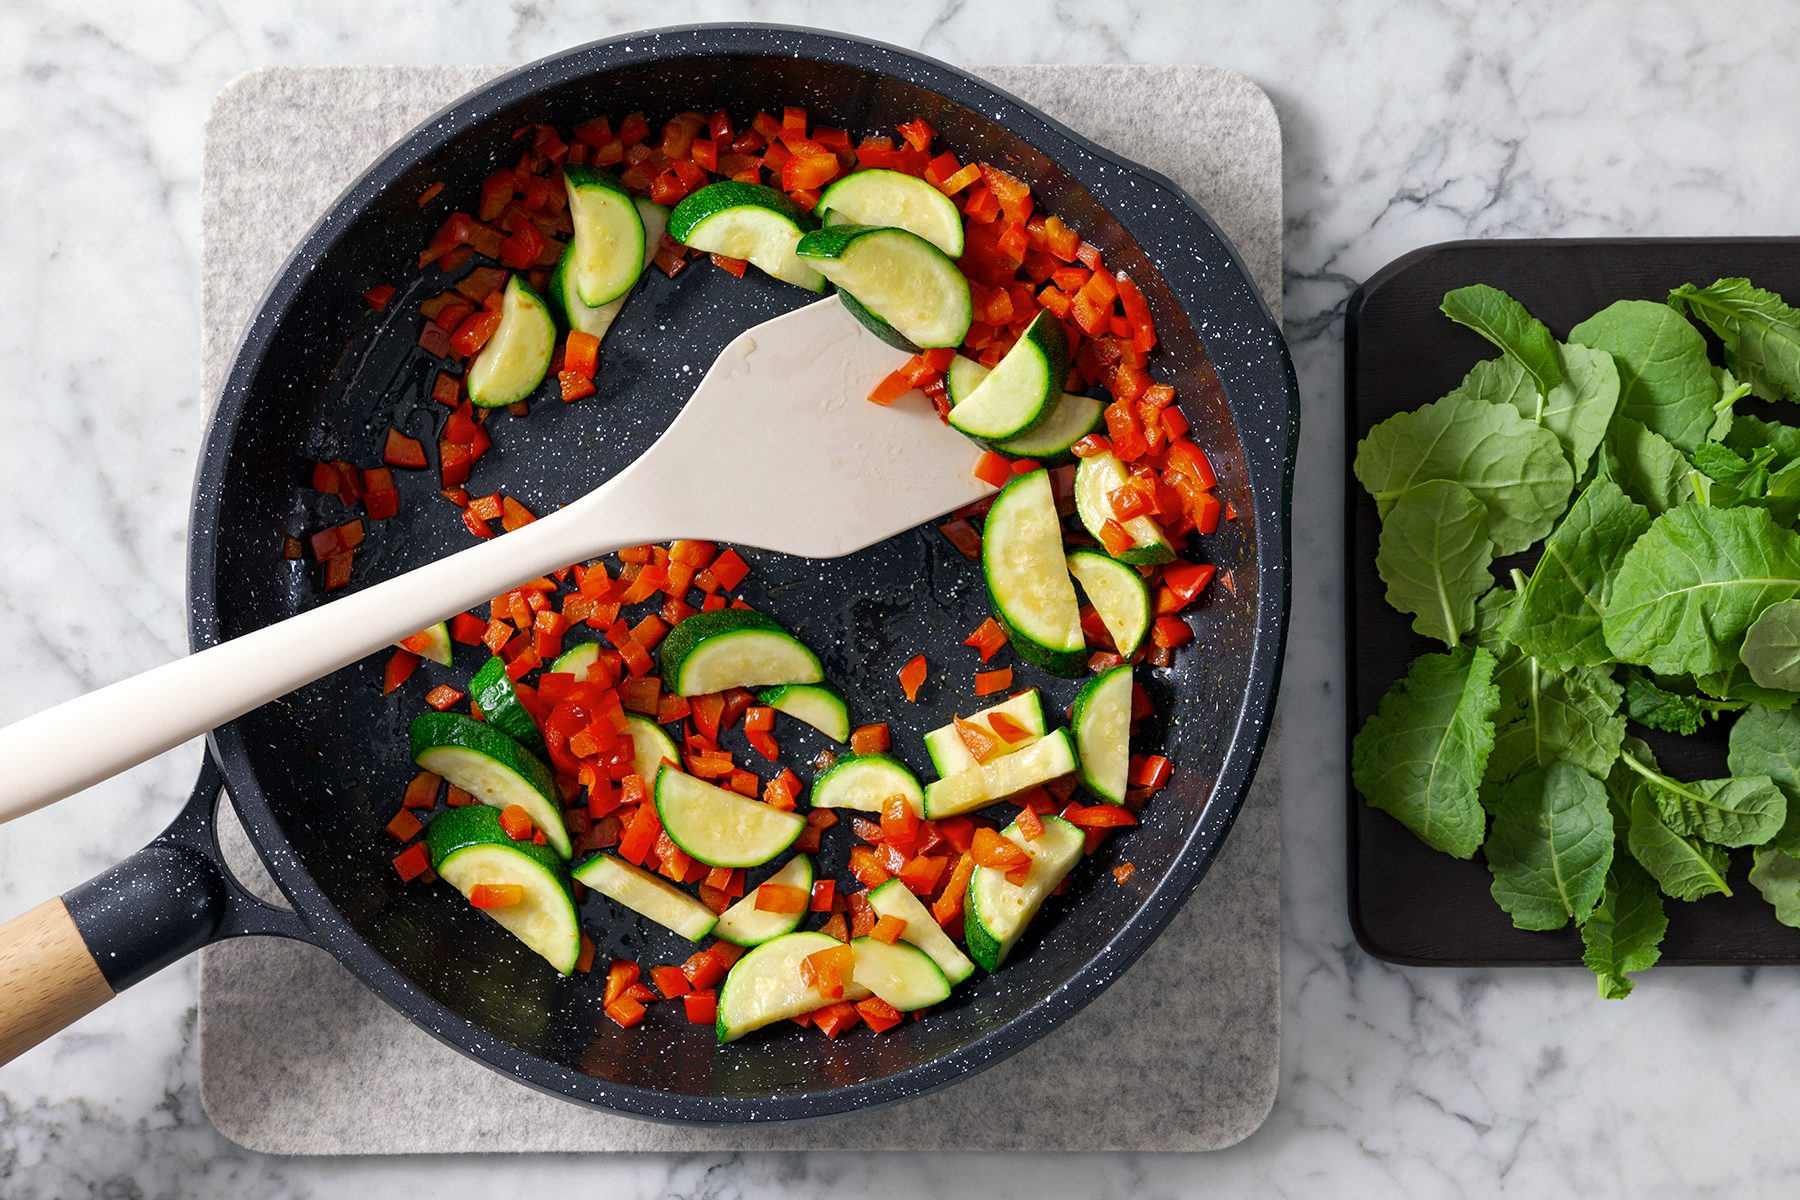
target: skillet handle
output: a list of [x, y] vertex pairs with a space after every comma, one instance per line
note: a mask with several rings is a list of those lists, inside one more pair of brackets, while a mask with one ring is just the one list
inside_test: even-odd
[[60, 896], [44, 902], [0, 927], [0, 1064], [8, 1061], [99, 1006], [115, 994], [99, 968]]
[[151, 843], [106, 872], [0, 926], [0, 1064], [5, 1063], [89, 1013], [120, 992], [208, 943], [245, 934], [273, 934], [312, 940], [299, 916], [259, 901], [232, 879], [222, 860], [214, 832], [214, 812], [223, 780], [208, 756], [191, 798], [175, 821]]

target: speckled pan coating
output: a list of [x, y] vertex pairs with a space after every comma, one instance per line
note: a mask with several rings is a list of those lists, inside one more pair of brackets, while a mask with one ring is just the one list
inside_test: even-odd
[[[1144, 287], [1164, 338], [1156, 370], [1182, 390], [1185, 410], [1240, 515], [1208, 548], [1235, 582], [1194, 618], [1203, 650], [1150, 680], [1182, 769], [1133, 835], [1104, 849], [997, 978], [971, 982], [929, 1019], [886, 1035], [825, 1041], [792, 1029], [715, 1050], [705, 1030], [669, 1019], [621, 1032], [599, 1015], [597, 976], [562, 981], [442, 888], [402, 887], [387, 864], [393, 844], [379, 831], [408, 772], [402, 731], [417, 697], [378, 695], [379, 659], [357, 665], [215, 732], [211, 748], [246, 828], [313, 939], [418, 1025], [487, 1064], [556, 1095], [652, 1119], [707, 1122], [787, 1121], [870, 1107], [930, 1091], [1016, 1051], [1092, 999], [1149, 943], [1206, 871], [1233, 820], [1261, 751], [1282, 657], [1288, 596], [1288, 513], [1298, 400], [1284, 342], [1231, 247], [1195, 204], [1160, 176], [1120, 160], [971, 76], [915, 54], [855, 39], [771, 26], [712, 26], [640, 34], [582, 47], [503, 76], [424, 123], [360, 178], [303, 240], [251, 323], [214, 414], [195, 491], [190, 588], [194, 645], [209, 645], [317, 602], [313, 580], [277, 558], [278, 530], [337, 517], [334, 501], [303, 493], [305, 463], [324, 456], [368, 460], [386, 424], [428, 430], [430, 371], [416, 358], [404, 297], [378, 322], [352, 301], [370, 283], [410, 277], [404, 265], [441, 217], [413, 203], [437, 179], [463, 194], [510, 153], [513, 128], [645, 107], [654, 124], [679, 108], [810, 106], [820, 119], [862, 130], [925, 114], [959, 153], [1012, 167]], [[960, 640], [984, 614], [979, 576], [928, 528], [832, 563], [756, 554], [746, 595], [815, 646], [863, 719], [893, 719], [899, 753], [922, 764], [921, 734], [971, 698]], [[539, 511], [571, 499], [630, 461], [656, 436], [718, 348], [740, 328], [805, 302], [805, 294], [754, 276], [741, 282], [701, 265], [674, 281], [650, 278], [608, 341], [599, 395], [574, 407], [548, 403], [504, 430], [484, 477]], [[401, 516], [376, 526], [358, 565], [359, 579], [391, 574], [466, 544], [452, 509], [431, 499], [430, 480], [406, 478]], [[678, 962], [676, 944], [589, 901], [583, 916], [607, 953]], [[303, 932], [228, 888], [206, 935]], [[898, 703], [891, 670], [916, 647], [942, 665], [913, 712]], [[211, 848], [192, 814], [211, 790], [204, 786], [170, 837]], [[1138, 867], [1132, 888], [1095, 883], [1122, 856]], [[1019, 670], [1061, 704], [1074, 688]], [[122, 896], [135, 859], [108, 876], [107, 897]], [[791, 758], [811, 755], [807, 734], [783, 734]], [[121, 923], [82, 924], [98, 947]]]

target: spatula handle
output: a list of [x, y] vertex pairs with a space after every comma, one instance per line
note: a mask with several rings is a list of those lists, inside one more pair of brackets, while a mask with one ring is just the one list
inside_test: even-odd
[[368, 586], [277, 623], [73, 699], [0, 730], [0, 821], [12, 819], [83, 789], [502, 592], [569, 564], [651, 539], [652, 515], [627, 503], [616, 487], [633, 473], [629, 471], [581, 501], [512, 532], [388, 580]]

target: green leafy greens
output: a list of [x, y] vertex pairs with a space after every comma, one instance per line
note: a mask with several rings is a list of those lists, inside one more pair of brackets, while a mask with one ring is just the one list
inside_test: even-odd
[[1383, 522], [1376, 564], [1379, 575], [1388, 586], [1387, 600], [1396, 610], [1414, 614], [1413, 629], [1453, 647], [1474, 624], [1476, 600], [1491, 584], [1492, 545], [1487, 535], [1487, 510], [1469, 490], [1453, 482], [1435, 479], [1401, 494]]
[[1690, 283], [1672, 290], [1667, 301], [1674, 310], [1690, 312], [1716, 333], [1723, 344], [1728, 366], [1764, 398], [1800, 401], [1800, 311], [1785, 304], [1779, 295], [1754, 287], [1747, 278], [1725, 278], [1701, 289]]
[[1470, 858], [1482, 842], [1486, 824], [1477, 793], [1495, 737], [1491, 718], [1500, 698], [1492, 679], [1496, 659], [1483, 648], [1463, 646], [1448, 654], [1428, 654], [1415, 659], [1406, 677], [1393, 687], [1357, 738], [1353, 754], [1353, 777], [1357, 787], [1373, 806], [1391, 814], [1428, 845], [1459, 858]]
[[[1565, 344], [1513, 297], [1482, 284], [1447, 293], [1441, 311], [1498, 347], [1442, 399], [1382, 421], [1358, 446], [1353, 470], [1383, 518], [1376, 564], [1390, 603], [1447, 652], [1420, 655], [1359, 732], [1351, 759], [1356, 788], [1432, 847], [1461, 858], [1484, 854], [1494, 899], [1520, 929], [1555, 930], [1576, 922], [1601, 997], [1621, 998], [1659, 957], [1668, 922], [1663, 901], [1729, 895], [1730, 853], [1752, 850], [1751, 882], [1783, 923], [1800, 926], [1800, 532], [1800, 428], [1736, 409], [1757, 399], [1800, 401], [1800, 311], [1741, 278], [1674, 289], [1666, 303], [1620, 300], [1572, 328]], [[1727, 776], [1689, 781], [1663, 771], [1627, 723], [1685, 737], [1722, 718], [1732, 724]], [[1495, 587], [1494, 560], [1542, 543], [1533, 566]], [[1726, 362], [1715, 365], [1693, 317], [1719, 338]]]

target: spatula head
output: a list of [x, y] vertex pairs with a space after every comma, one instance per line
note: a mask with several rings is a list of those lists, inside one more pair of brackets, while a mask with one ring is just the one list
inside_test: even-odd
[[751, 328], [725, 347], [669, 429], [631, 471], [680, 490], [679, 512], [687, 529], [669, 531], [812, 557], [836, 557], [866, 547], [988, 495], [993, 489], [972, 475], [981, 448], [941, 422], [922, 393], [911, 393], [887, 407], [867, 400], [871, 389], [910, 357], [873, 336], [833, 296]]

